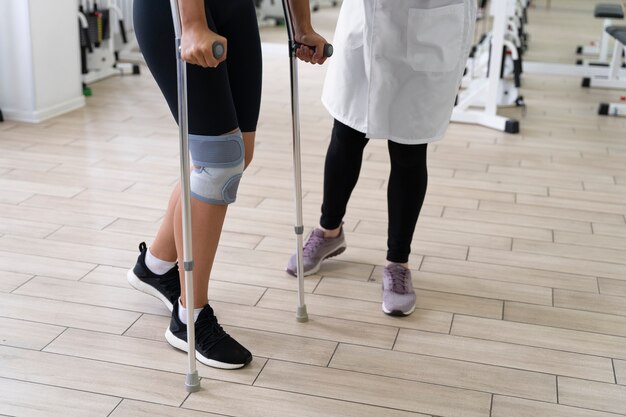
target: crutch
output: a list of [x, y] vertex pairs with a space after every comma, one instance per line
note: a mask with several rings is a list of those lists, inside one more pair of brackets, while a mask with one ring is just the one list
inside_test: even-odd
[[[177, 60], [178, 108], [178, 113], [180, 144], [180, 166], [181, 200], [183, 247], [183, 265], [185, 273], [185, 282], [187, 310], [187, 335], [189, 368], [186, 376], [185, 387], [188, 392], [194, 392], [200, 390], [200, 383], [196, 367], [195, 350], [194, 304], [193, 285], [193, 268], [192, 235], [190, 197], [190, 170], [188, 137], [186, 64], [182, 59], [180, 46], [182, 30], [178, 4], [178, 0], [170, 0], [175, 34], [175, 44]], [[214, 57], [220, 58], [225, 51], [224, 46], [217, 41], [212, 45]]]
[[[296, 319], [299, 323], [308, 321], [308, 316], [304, 296], [303, 252], [303, 234], [304, 228], [303, 224], [302, 203], [301, 157], [300, 134], [299, 105], [298, 82], [298, 71], [296, 51], [301, 45], [295, 42], [291, 12], [289, 8], [288, 0], [282, 0], [288, 35], [288, 43], [290, 62], [291, 94], [292, 123], [293, 135], [293, 154], [296, 216], [295, 232], [296, 236], [297, 270], [298, 292], [298, 302], [296, 310]], [[327, 57], [332, 56], [333, 48], [331, 44], [325, 44], [323, 54]]]

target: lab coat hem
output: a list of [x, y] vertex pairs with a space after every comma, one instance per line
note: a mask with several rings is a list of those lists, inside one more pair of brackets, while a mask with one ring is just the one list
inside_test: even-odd
[[354, 123], [346, 118], [337, 114], [326, 101], [322, 97], [322, 103], [326, 108], [332, 117], [341, 123], [353, 129], [362, 133], [364, 133], [368, 130], [363, 125], [359, 125], [356, 123]]
[[389, 140], [396, 143], [408, 145], [418, 145], [431, 143], [442, 140], [446, 134], [442, 134], [430, 138], [418, 139], [411, 139], [395, 137], [394, 136], [388, 137], [381, 137], [376, 135], [366, 136], [370, 139], [378, 140], [382, 139]]
[[400, 144], [415, 145], [425, 144], [435, 142], [443, 139], [445, 135], [445, 131], [438, 135], [428, 138], [422, 138], [420, 139], [378, 135], [367, 132], [367, 128], [351, 121], [344, 117], [339, 115], [328, 105], [324, 99], [321, 100], [323, 104], [332, 117], [341, 123], [355, 130], [366, 134], [367, 139], [384, 140], [389, 140]]

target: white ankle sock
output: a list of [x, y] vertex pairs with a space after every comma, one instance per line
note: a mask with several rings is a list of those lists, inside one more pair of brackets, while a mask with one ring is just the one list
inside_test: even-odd
[[157, 275], [162, 275], [166, 273], [173, 268], [176, 262], [165, 261], [155, 257], [151, 252], [149, 248], [146, 252], [145, 261], [146, 265], [150, 271]]
[[[178, 314], [179, 320], [185, 324], [187, 324], [187, 308], [183, 307], [179, 297], [178, 301], [179, 305]], [[199, 315], [203, 308], [198, 308], [194, 309], [194, 324], [197, 319]]]

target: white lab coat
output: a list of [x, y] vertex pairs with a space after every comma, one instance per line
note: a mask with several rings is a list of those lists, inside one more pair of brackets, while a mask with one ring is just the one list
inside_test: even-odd
[[473, 38], [476, 10], [476, 0], [344, 0], [333, 41], [335, 52], [330, 61], [322, 95], [323, 104], [334, 118], [372, 138], [388, 139], [403, 144], [419, 144], [432, 142], [442, 138], [448, 125]]

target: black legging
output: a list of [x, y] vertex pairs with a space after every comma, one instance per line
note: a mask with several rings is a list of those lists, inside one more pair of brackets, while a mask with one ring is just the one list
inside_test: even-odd
[[[401, 263], [408, 262], [413, 235], [426, 192], [428, 179], [427, 164], [427, 145], [405, 145], [388, 141], [388, 146], [391, 164], [387, 195], [388, 205], [388, 222], [387, 261]], [[341, 225], [350, 196], [358, 180], [364, 149], [369, 140], [365, 135], [335, 120], [331, 137], [331, 141], [326, 155], [324, 177], [324, 192], [320, 225], [326, 229], [336, 229]]]
[[[188, 92], [188, 111], [189, 133], [210, 136], [221, 135], [237, 128], [244, 132], [252, 132], [256, 130], [261, 98], [262, 66], [260, 37], [258, 29], [256, 13], [253, 0], [205, 0], [205, 12], [209, 28], [228, 40], [227, 59], [216, 68], [203, 68], [197, 65], [187, 64]], [[135, 0], [133, 13], [135, 33], [143, 55], [149, 68], [165, 97], [173, 115], [177, 119], [177, 79], [174, 31], [170, 4], [169, 0]]]

